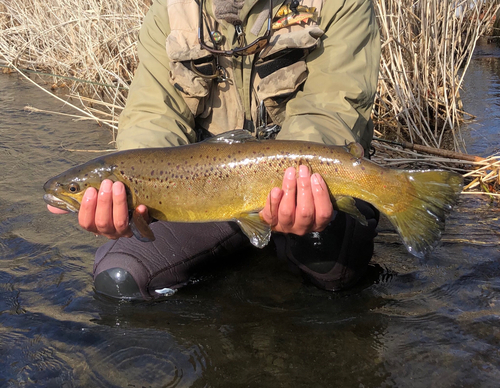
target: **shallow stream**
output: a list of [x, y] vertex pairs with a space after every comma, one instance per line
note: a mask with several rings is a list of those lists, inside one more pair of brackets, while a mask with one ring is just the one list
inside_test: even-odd
[[[442, 244], [424, 261], [409, 255], [391, 229], [381, 225], [370, 275], [362, 285], [348, 292], [328, 293], [306, 283], [273, 256], [272, 250], [252, 251], [221, 266], [168, 299], [152, 303], [118, 303], [95, 295], [91, 276], [94, 252], [105, 240], [80, 229], [74, 215], [58, 216], [50, 214], [44, 205], [42, 185], [50, 177], [97, 155], [66, 150], [62, 147], [84, 149], [106, 148], [111, 137], [107, 129], [88, 122], [76, 122], [67, 117], [23, 111], [25, 104], [44, 109], [75, 113], [16, 75], [0, 75], [0, 315], [0, 387], [414, 387], [499, 387], [500, 375], [500, 207], [486, 198], [463, 196], [448, 221]], [[483, 44], [476, 52], [462, 96], [466, 110], [479, 118], [465, 130], [469, 152], [485, 156], [500, 150], [500, 50], [494, 45]]]

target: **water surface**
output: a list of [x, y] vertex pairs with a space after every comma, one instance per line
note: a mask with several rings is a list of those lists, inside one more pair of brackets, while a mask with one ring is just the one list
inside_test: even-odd
[[[408, 254], [390, 226], [382, 223], [370, 274], [358, 288], [342, 293], [324, 292], [308, 284], [275, 257], [271, 248], [235, 257], [167, 300], [151, 303], [119, 303], [96, 296], [92, 288], [93, 253], [104, 240], [80, 229], [74, 215], [58, 216], [48, 213], [42, 199], [42, 184], [50, 177], [97, 155], [67, 151], [61, 147], [85, 149], [107, 148], [111, 137], [107, 129], [88, 122], [75, 122], [67, 117], [23, 112], [26, 104], [40, 108], [74, 113], [15, 75], [1, 75], [0, 80], [0, 185], [0, 387], [456, 387], [497, 387], [500, 380], [500, 208], [486, 199], [463, 197], [448, 223], [443, 241], [428, 259], [422, 261]], [[484, 156], [499, 150], [500, 54], [495, 46], [482, 46], [473, 62], [462, 97], [467, 111], [479, 117], [465, 132], [470, 151]]]

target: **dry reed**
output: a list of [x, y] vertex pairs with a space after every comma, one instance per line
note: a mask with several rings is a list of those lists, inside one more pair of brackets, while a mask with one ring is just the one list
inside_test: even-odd
[[[404, 140], [432, 147], [464, 151], [460, 133], [460, 124], [468, 117], [463, 111], [460, 98], [460, 90], [477, 41], [488, 29], [499, 7], [499, 0], [373, 0], [381, 32], [382, 44], [381, 72], [373, 116], [379, 136], [395, 140]], [[70, 89], [69, 96], [77, 98], [86, 115], [114, 128], [126, 100], [128, 88], [137, 65], [136, 46], [137, 36], [142, 20], [151, 0], [126, 0], [115, 2], [96, 0], [0, 0], [0, 64], [52, 74], [53, 87], [68, 85]], [[450, 160], [404, 151], [376, 141], [375, 146], [383, 157], [378, 162], [402, 166], [431, 165], [457, 170], [464, 173], [473, 168], [470, 162]], [[495, 170], [497, 159], [491, 163]]]
[[[136, 51], [137, 34], [145, 13], [150, 5], [149, 0], [106, 1], [98, 0], [0, 0], [0, 64], [52, 74], [52, 87], [69, 86], [71, 97], [90, 96], [95, 102], [107, 100], [104, 110], [111, 114], [114, 125], [126, 99], [127, 91], [138, 62]], [[99, 115], [102, 110], [94, 110], [87, 104], [82, 104], [89, 113]]]
[[386, 137], [404, 140], [432, 147], [441, 148], [447, 147], [459, 151], [465, 149], [459, 133], [459, 126], [468, 116], [464, 114], [460, 94], [460, 90], [475, 47], [478, 40], [490, 26], [499, 7], [497, 1], [473, 0], [452, 1], [448, 0], [375, 0], [382, 38], [382, 50], [381, 73], [374, 116], [377, 128]]

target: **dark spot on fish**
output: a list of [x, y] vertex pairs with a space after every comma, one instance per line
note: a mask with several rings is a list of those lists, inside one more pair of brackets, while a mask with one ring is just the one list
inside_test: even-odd
[[134, 181], [135, 184], [138, 184], [138, 182], [136, 178]]
[[160, 171], [160, 176], [162, 176], [164, 172], [162, 171]]
[[159, 205], [162, 205], [162, 201], [159, 201]]
[[88, 177], [88, 173], [83, 176]]
[[152, 170], [151, 173], [151, 175], [154, 175], [154, 170]]
[[136, 189], [134, 189], [135, 194], [138, 194], [138, 190]]
[[146, 199], [149, 199], [149, 195], [146, 195]]
[[133, 167], [132, 165], [131, 170], [135, 170], [134, 165]]
[[214, 156], [213, 161], [216, 161], [216, 157], [215, 158]]
[[361, 168], [364, 172], [365, 168], [363, 165]]

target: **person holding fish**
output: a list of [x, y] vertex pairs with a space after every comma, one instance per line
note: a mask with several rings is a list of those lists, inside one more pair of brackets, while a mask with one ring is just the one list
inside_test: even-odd
[[[182, 0], [154, 0], [141, 28], [138, 47], [140, 63], [131, 86], [126, 106], [120, 118], [117, 145], [119, 150], [158, 147], [171, 147], [194, 143], [237, 129], [242, 129], [264, 143], [269, 139], [298, 140], [334, 145], [357, 142], [363, 147], [355, 152], [360, 156], [369, 150], [374, 128], [370, 117], [377, 85], [380, 56], [379, 32], [371, 0]], [[157, 239], [152, 242], [141, 242], [131, 237], [126, 189], [122, 183], [104, 179], [98, 191], [92, 188], [86, 190], [79, 212], [79, 223], [84, 229], [112, 239], [98, 250], [94, 266], [95, 288], [97, 292], [121, 299], [149, 299], [168, 295], [188, 282], [192, 275], [214, 261], [248, 247], [248, 240], [235, 223], [227, 222], [188, 224], [159, 221], [149, 224]], [[378, 211], [366, 202], [356, 200], [357, 207], [366, 221], [364, 225], [333, 206], [326, 183], [318, 173], [312, 174], [308, 165], [299, 161], [296, 166], [283, 169], [282, 186], [273, 188], [259, 216], [272, 226], [277, 253], [298, 267], [306, 279], [327, 290], [338, 290], [355, 284], [365, 272], [372, 255]], [[151, 222], [147, 206], [139, 206], [133, 216]], [[63, 212], [50, 206], [52, 212]]]

